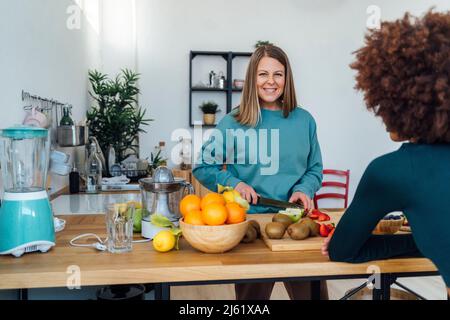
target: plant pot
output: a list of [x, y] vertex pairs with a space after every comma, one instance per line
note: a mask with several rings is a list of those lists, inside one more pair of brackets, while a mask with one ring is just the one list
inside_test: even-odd
[[215, 114], [203, 114], [203, 121], [205, 125], [213, 125], [215, 124], [215, 120], [216, 116]]

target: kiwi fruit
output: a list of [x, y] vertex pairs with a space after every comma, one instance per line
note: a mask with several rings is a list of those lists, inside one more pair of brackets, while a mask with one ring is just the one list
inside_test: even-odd
[[250, 243], [255, 241], [257, 237], [257, 231], [255, 227], [251, 224], [250, 225], [249, 223], [248, 228], [244, 237], [241, 241], [241, 242], [246, 243]]
[[290, 225], [287, 230], [288, 233], [292, 240], [301, 240], [305, 239], [309, 237], [311, 231], [309, 227], [306, 223], [296, 223], [291, 225]]
[[265, 228], [266, 235], [271, 239], [281, 239], [284, 235], [286, 228], [285, 224], [284, 224], [280, 222], [270, 222], [272, 223], [268, 223]]
[[304, 224], [308, 226], [310, 230], [310, 236], [318, 236], [320, 233], [320, 224], [317, 223], [313, 220], [309, 218], [304, 218], [298, 223]]
[[257, 233], [257, 238], [260, 238], [261, 236], [261, 230], [260, 226], [258, 222], [254, 220], [249, 220], [249, 226], [253, 226], [255, 229]]
[[280, 222], [284, 224], [286, 228], [294, 222], [292, 220], [288, 215], [279, 213], [277, 214], [275, 214], [272, 219], [272, 222]]

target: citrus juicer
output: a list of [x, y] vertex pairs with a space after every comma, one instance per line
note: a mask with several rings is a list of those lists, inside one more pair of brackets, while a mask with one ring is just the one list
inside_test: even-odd
[[49, 162], [49, 151], [50, 141], [47, 129], [32, 127], [19, 126], [6, 129], [0, 131], [0, 158], [3, 183], [3, 194], [0, 212], [0, 255], [12, 254], [18, 258], [25, 253], [37, 251], [46, 252], [55, 244], [55, 237], [53, 216], [46, 190], [47, 173]]
[[144, 238], [153, 239], [158, 232], [165, 229], [156, 226], [151, 223], [151, 217], [155, 214], [162, 215], [169, 219], [175, 226], [179, 226], [179, 220], [181, 216], [179, 209], [179, 204], [182, 198], [186, 194], [190, 194], [194, 193], [194, 189], [192, 185], [181, 178], [174, 178], [172, 171], [165, 166], [161, 166], [156, 169], [152, 178], [144, 178], [139, 180], [141, 190], [143, 210], [142, 217], [142, 235]]

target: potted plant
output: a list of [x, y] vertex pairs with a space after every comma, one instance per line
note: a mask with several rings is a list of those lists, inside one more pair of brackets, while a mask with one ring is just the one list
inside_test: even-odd
[[202, 103], [199, 107], [202, 110], [203, 114], [203, 121], [205, 125], [214, 125], [215, 123], [215, 114], [221, 110], [219, 109], [218, 108], [218, 104], [212, 101], [207, 101]]
[[89, 92], [96, 103], [87, 114], [90, 135], [95, 136], [104, 155], [111, 144], [114, 148], [119, 163], [123, 160], [131, 153], [138, 154], [138, 134], [147, 132], [141, 127], [148, 125], [152, 119], [145, 118], [145, 110], [138, 106], [136, 98], [140, 91], [137, 85], [139, 75], [129, 70], [125, 69], [114, 79], [109, 79], [108, 76], [97, 71], [89, 71], [89, 79], [92, 86], [92, 92]]
[[268, 45], [272, 45], [274, 44], [269, 41], [258, 40], [256, 44], [255, 43], [255, 47], [256, 49], [262, 46]]

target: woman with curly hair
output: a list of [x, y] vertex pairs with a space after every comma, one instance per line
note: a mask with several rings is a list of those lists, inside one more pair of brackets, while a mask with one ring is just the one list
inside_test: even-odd
[[[434, 263], [440, 272], [448, 288], [450, 287], [450, 96], [450, 12], [440, 13], [430, 11], [422, 18], [414, 18], [407, 14], [400, 20], [382, 23], [380, 30], [371, 31], [366, 37], [366, 45], [356, 52], [356, 61], [350, 66], [357, 71], [356, 88], [363, 91], [367, 107], [383, 120], [392, 141], [407, 141], [396, 151], [382, 156], [372, 161], [363, 175], [351, 204], [342, 218], [332, 238], [325, 241], [322, 250], [331, 260], [355, 263], [388, 258], [403, 255], [424, 255]], [[395, 211], [403, 211], [410, 224], [413, 234], [399, 235], [372, 235], [372, 230], [385, 215]]]

